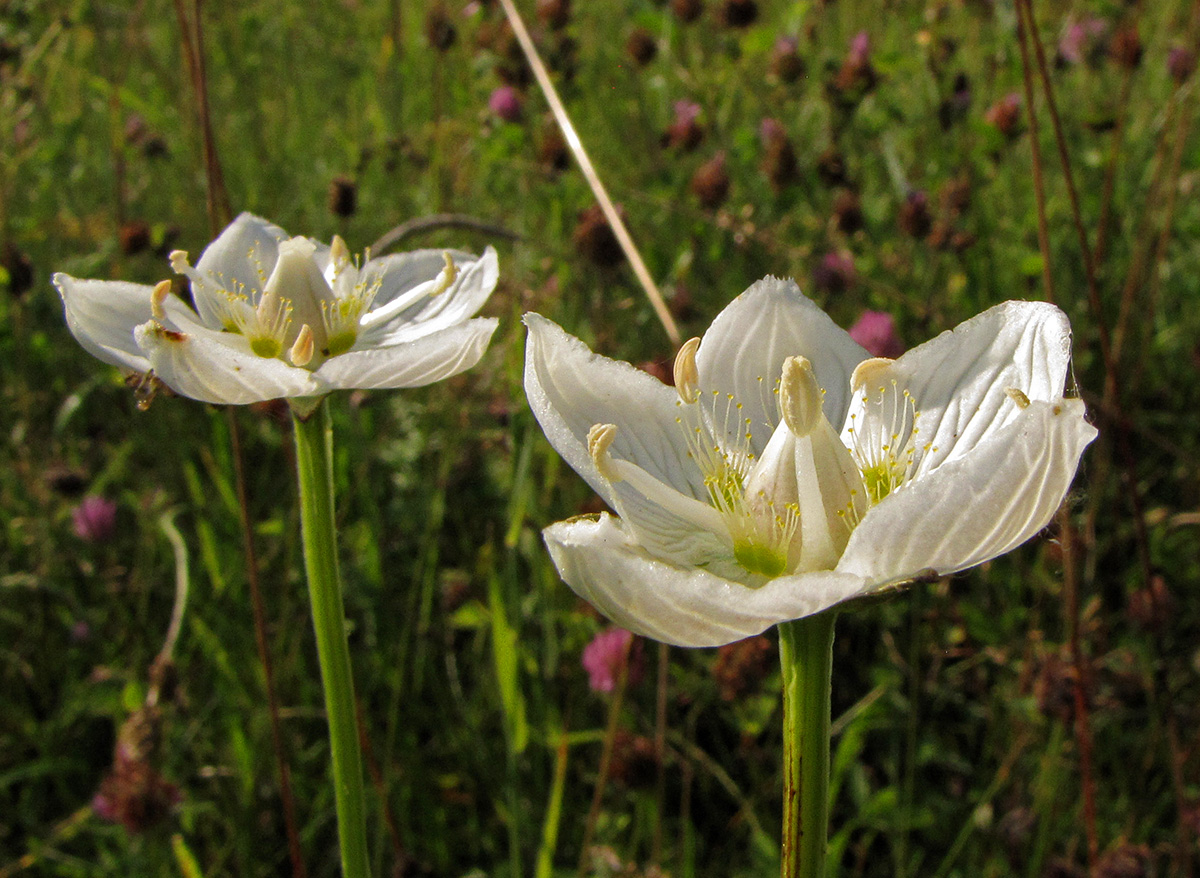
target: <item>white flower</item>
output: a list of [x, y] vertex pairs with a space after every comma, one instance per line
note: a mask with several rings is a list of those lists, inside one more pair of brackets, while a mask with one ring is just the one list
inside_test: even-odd
[[454, 375], [477, 363], [498, 323], [494, 318], [472, 319], [494, 288], [498, 274], [496, 252], [489, 247], [481, 258], [462, 252], [423, 250], [355, 263], [340, 237], [330, 247], [299, 236], [291, 238], [279, 227], [244, 212], [209, 246], [193, 268], [182, 250], [171, 253], [171, 268], [190, 279], [194, 309], [170, 292], [169, 281], [154, 287], [116, 281], [80, 280], [61, 273], [52, 278], [63, 300], [68, 327], [82, 346], [99, 359], [135, 373], [150, 374], [180, 394], [211, 403], [240, 404], [279, 398], [318, 398], [336, 389], [417, 387]]
[[675, 363], [675, 390], [627, 364], [598, 356], [549, 320], [529, 313], [525, 384], [528, 401], [552, 445], [619, 515], [577, 518], [549, 526], [543, 534], [559, 572], [572, 588], [624, 628], [670, 643], [692, 646], [721, 645], [916, 577], [952, 574], [1014, 549], [1046, 525], [1066, 495], [1084, 449], [1096, 435], [1079, 400], [1063, 397], [1070, 356], [1070, 328], [1065, 315], [1051, 304], [1012, 302], [999, 305], [892, 361], [870, 357], [789, 281], [768, 278], [753, 285], [719, 315], [702, 339], [685, 343]]

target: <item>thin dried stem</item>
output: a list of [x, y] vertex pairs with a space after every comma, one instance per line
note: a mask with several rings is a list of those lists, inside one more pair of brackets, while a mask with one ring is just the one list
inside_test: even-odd
[[673, 345], [679, 346], [682, 340], [677, 326], [630, 235], [598, 175], [565, 108], [560, 99], [543, 62], [512, 0], [499, 0], [538, 83], [543, 92], [566, 141], [581, 169], [621, 247], [666, 333]]
[[[1134, 71], [1134, 67], [1126, 67], [1118, 101], [1116, 123], [1111, 137], [1109, 154], [1107, 159], [1093, 257], [1094, 265], [1102, 265], [1106, 254], [1107, 232], [1110, 223], [1116, 176], [1119, 163], [1120, 149], [1123, 139], [1129, 112], [1129, 97], [1131, 93]], [[1114, 359], [1119, 359], [1116, 349], [1114, 341]]]
[[1160, 203], [1161, 188], [1164, 180], [1164, 171], [1167, 166], [1167, 151], [1172, 139], [1167, 132], [1174, 130], [1176, 141], [1186, 128], [1181, 123], [1180, 90], [1176, 87], [1169, 99], [1166, 111], [1166, 122], [1161, 131], [1152, 161], [1151, 177], [1142, 199], [1145, 205], [1138, 229], [1132, 238], [1135, 246], [1122, 290], [1117, 319], [1113, 334], [1113, 356], [1120, 363], [1124, 350], [1124, 342], [1131, 317], [1133, 313], [1136, 295], [1144, 279], [1149, 262], [1152, 244], [1156, 239], [1153, 230]]
[[660, 642], [658, 651], [654, 748], [656, 764], [655, 802], [656, 806], [651, 861], [656, 866], [661, 862], [663, 835], [663, 812], [665, 801], [665, 756], [667, 719], [668, 673], [670, 646]]
[[432, 215], [414, 218], [396, 226], [379, 237], [370, 247], [371, 254], [376, 255], [411, 236], [428, 231], [445, 228], [465, 229], [484, 233], [490, 237], [501, 237], [511, 240], [519, 240], [521, 236], [500, 225], [465, 214], [449, 213], [440, 213]]
[[1046, 215], [1044, 181], [1040, 150], [1039, 125], [1034, 105], [1034, 93], [1027, 35], [1023, 17], [1018, 10], [1017, 23], [1017, 34], [1022, 61], [1023, 83], [1030, 138], [1033, 179], [1037, 211], [1039, 249], [1042, 256], [1042, 278], [1045, 300], [1053, 304], [1054, 296], [1051, 269], [1051, 258]]
[[1092, 250], [1084, 224], [1070, 159], [1066, 149], [1066, 143], [1043, 47], [1038, 34], [1030, 0], [1017, 0], [1018, 14], [1023, 12], [1027, 31], [1034, 50], [1043, 93], [1054, 131], [1056, 145], [1072, 210], [1072, 217], [1079, 241], [1087, 283], [1089, 305], [1096, 330], [1107, 381], [1116, 383], [1116, 368], [1112, 358], [1111, 341], [1108, 326], [1103, 314], [1096, 277], [1095, 265], [1092, 256]]
[[633, 640], [632, 636], [627, 642], [622, 656], [620, 668], [610, 703], [600, 762], [592, 800], [586, 820], [584, 834], [577, 871], [581, 878], [588, 873], [589, 852], [609, 775], [614, 744], [627, 682], [629, 661]]
[[[1018, 13], [1024, 13], [1026, 26], [1035, 51], [1040, 79], [1054, 131], [1056, 144], [1072, 210], [1072, 217], [1077, 233], [1087, 281], [1089, 307], [1095, 326], [1105, 373], [1105, 398], [1110, 399], [1116, 411], [1124, 413], [1117, 385], [1117, 364], [1113, 355], [1111, 339], [1100, 301], [1092, 252], [1084, 225], [1074, 178], [1043, 47], [1037, 34], [1031, 0], [1017, 0]], [[1115, 446], [1119, 456], [1127, 497], [1130, 503], [1135, 536], [1145, 586], [1149, 585], [1152, 572], [1141, 492], [1137, 482], [1136, 462], [1122, 418], [1115, 424]]]
[[403, 844], [394, 811], [391, 806], [387, 793], [386, 783], [380, 766], [374, 755], [367, 729], [362, 700], [356, 697], [356, 717], [360, 746], [368, 773], [381, 805], [385, 825], [392, 848], [395, 861], [393, 865], [393, 874], [404, 875], [410, 864], [410, 858]]
[[[278, 703], [275, 693], [273, 668], [267, 643], [265, 611], [258, 576], [259, 568], [253, 530], [250, 519], [239, 424], [233, 408], [227, 408], [226, 416], [230, 439], [246, 574], [250, 592], [256, 648], [263, 671], [273, 746], [279, 777], [281, 799], [293, 878], [306, 878], [307, 871], [303, 857], [288, 764], [284, 752]], [[202, 136], [205, 169], [207, 216], [214, 239], [233, 216], [224, 182], [212, 129], [207, 92], [206, 66], [204, 60], [200, 0], [194, 0], [193, 17], [190, 21], [183, 0], [174, 0], [181, 41], [191, 79]]]
[[256, 648], [263, 672], [273, 747], [280, 781], [280, 793], [284, 814], [293, 878], [306, 878], [307, 873], [300, 842], [294, 799], [290, 778], [290, 771], [283, 744], [278, 702], [275, 692], [273, 666], [267, 640], [266, 617], [259, 581], [259, 567], [253, 529], [250, 519], [239, 424], [233, 407], [227, 407], [226, 414], [231, 443], [231, 450], [247, 581], [249, 586]]
[[[1156, 267], [1166, 261], [1167, 249], [1170, 242], [1179, 189], [1179, 181], [1183, 151], [1192, 122], [1192, 101], [1181, 105], [1177, 116], [1170, 170], [1166, 179], [1172, 184], [1167, 187], [1167, 201], [1164, 209], [1151, 266]], [[1161, 273], [1153, 269], [1149, 275], [1147, 292], [1143, 298], [1143, 310], [1138, 322], [1149, 328], [1153, 325], [1157, 302]], [[1138, 362], [1134, 380], [1140, 376], [1145, 357]]]
[[202, 146], [206, 177], [206, 202], [207, 212], [214, 236], [232, 219], [232, 211], [219, 160], [213, 132], [207, 91], [206, 64], [204, 56], [201, 0], [193, 0], [192, 16], [188, 14], [183, 0], [173, 0], [179, 25], [182, 47], [192, 83], [197, 112], [197, 119], [201, 132]]
[[1070, 655], [1074, 669], [1073, 684], [1074, 729], [1079, 755], [1085, 829], [1090, 875], [1096, 875], [1099, 847], [1096, 819], [1096, 797], [1092, 758], [1093, 741], [1091, 732], [1087, 693], [1090, 686], [1090, 666], [1083, 654], [1080, 632], [1079, 580], [1076, 562], [1076, 541], [1073, 527], [1065, 507], [1059, 512], [1059, 528], [1063, 557], [1063, 581]]

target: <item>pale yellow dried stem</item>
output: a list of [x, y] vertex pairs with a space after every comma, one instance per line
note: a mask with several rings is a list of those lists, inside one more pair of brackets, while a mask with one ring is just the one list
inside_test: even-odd
[[548, 72], [512, 0], [499, 0], [502, 6], [520, 45], [547, 100], [566, 142], [576, 159], [622, 249], [672, 344], [678, 346], [682, 340], [677, 326], [615, 207], [600, 179], [555, 89]]

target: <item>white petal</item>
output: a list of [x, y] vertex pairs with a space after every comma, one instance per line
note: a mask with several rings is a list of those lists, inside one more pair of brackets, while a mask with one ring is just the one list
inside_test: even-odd
[[157, 377], [179, 394], [214, 404], [244, 404], [279, 398], [318, 395], [330, 390], [317, 383], [309, 371], [289, 365], [281, 360], [261, 358], [250, 352], [241, 336], [208, 330], [196, 325], [192, 332], [176, 332], [151, 321], [137, 328], [135, 335], [139, 345], [144, 350]]
[[850, 376], [856, 366], [870, 356], [853, 338], [810, 300], [790, 278], [766, 277], [754, 284], [716, 316], [696, 352], [696, 366], [700, 374], [701, 398], [733, 394], [750, 418], [755, 452], [761, 452], [780, 417], [774, 389], [787, 356], [806, 356], [811, 362], [824, 395], [824, 413], [831, 423], [842, 423], [850, 397]]
[[410, 342], [364, 350], [354, 350], [327, 360], [315, 373], [318, 380], [334, 389], [407, 388], [423, 386], [462, 372], [479, 362], [498, 323], [495, 318], [482, 318], [469, 321]]
[[205, 325], [215, 328], [220, 327], [220, 318], [210, 302], [213, 296], [223, 296], [221, 289], [236, 292], [262, 291], [277, 259], [278, 243], [289, 237], [283, 229], [261, 218], [248, 213], [242, 213], [206, 248], [195, 266], [196, 271], [206, 280], [200, 284], [193, 280], [192, 288], [195, 305]]
[[[140, 373], [149, 372], [150, 364], [135, 340], [134, 333], [135, 327], [151, 319], [151, 286], [116, 281], [80, 280], [59, 272], [52, 279], [63, 301], [67, 324], [73, 335], [88, 352], [102, 361]], [[193, 312], [176, 296], [169, 296], [163, 303], [169, 317], [184, 317]]]
[[[870, 355], [798, 289], [794, 281], [768, 277], [753, 284], [719, 314], [704, 336], [696, 356], [702, 400], [710, 399], [715, 389], [719, 400], [732, 393], [751, 422], [754, 453], [761, 453], [779, 419], [775, 391], [785, 358], [802, 355], [811, 361], [819, 383], [825, 394], [823, 411], [832, 424], [842, 425], [850, 398], [849, 380], [855, 366]], [[715, 424], [722, 425], [725, 412], [718, 408]]]
[[[1051, 401], [1061, 398], [1070, 357], [1070, 328], [1066, 317], [1055, 305], [1013, 301], [996, 306], [910, 351], [872, 376], [872, 384], [884, 385], [894, 379], [900, 391], [909, 389], [917, 407], [917, 475], [969, 453], [985, 437], [1015, 420], [1021, 410], [1006, 392], [1010, 387], [1021, 391], [1032, 401]], [[859, 412], [861, 397], [856, 400], [855, 410]]]
[[653, 558], [629, 539], [618, 521], [602, 514], [599, 520], [577, 519], [552, 525], [543, 532], [549, 551], [563, 579], [580, 595], [621, 626], [639, 634], [676, 645], [695, 647], [721, 645], [754, 635], [779, 622], [814, 614], [861, 593], [867, 582], [858, 576], [829, 572], [775, 578], [757, 589], [736, 583], [699, 568], [678, 566]]
[[630, 461], [660, 481], [697, 500], [708, 500], [700, 468], [689, 460], [684, 431], [676, 420], [679, 415], [677, 392], [629, 364], [597, 355], [553, 322], [531, 312], [523, 318], [528, 328], [524, 382], [527, 400], [552, 446], [612, 507], [614, 498], [607, 481], [598, 474], [587, 449], [587, 434], [594, 424], [615, 424], [618, 430], [610, 450], [613, 457]]
[[655, 478], [635, 464], [615, 458], [609, 464], [620, 480], [608, 483], [612, 494], [611, 504], [640, 546], [656, 557], [687, 566], [717, 565], [724, 570], [732, 565], [733, 547], [724, 521], [715, 508], [680, 492]]
[[1058, 509], [1069, 488], [1083, 450], [1096, 437], [1096, 430], [1085, 421], [1083, 401], [1075, 399], [1032, 403], [973, 449], [972, 453], [945, 463], [925, 476], [909, 482], [870, 510], [854, 533], [836, 570], [863, 576], [878, 584], [906, 579], [931, 568], [941, 575], [959, 571], [1000, 555], [1025, 542], [1045, 526]]
[[[360, 346], [393, 344], [412, 341], [464, 321], [477, 313], [493, 290], [498, 280], [498, 261], [495, 249], [489, 246], [481, 257], [459, 252], [450, 254], [458, 270], [458, 276], [450, 288], [435, 296], [423, 297], [384, 323], [363, 333]], [[378, 279], [382, 285], [374, 300], [373, 310], [379, 309], [414, 286], [436, 278], [445, 267], [443, 251], [420, 251], [416, 254], [403, 254], [383, 260], [371, 260], [363, 270], [362, 281], [369, 285]], [[436, 267], [429, 265], [428, 252], [437, 256]], [[418, 270], [430, 272], [423, 276], [418, 276]]]

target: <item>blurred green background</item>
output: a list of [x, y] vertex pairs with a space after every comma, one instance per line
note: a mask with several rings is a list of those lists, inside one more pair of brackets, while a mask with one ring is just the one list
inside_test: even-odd
[[[764, 274], [791, 276], [846, 328], [866, 310], [889, 311], [909, 347], [1006, 298], [1045, 298], [1044, 267], [1075, 329], [1075, 377], [1102, 435], [1087, 453], [1064, 515], [1040, 538], [983, 568], [841, 619], [835, 648], [831, 873], [840, 876], [1191, 876], [1200, 828], [1200, 655], [1197, 651], [1200, 268], [1195, 56], [1199, 3], [1102, 0], [1037, 4], [1036, 22], [1095, 271], [1094, 302], [1037, 58], [1023, 66], [1012, 0], [785, 2], [781, 0], [527, 0], [521, 5], [581, 135], [685, 335], [697, 335], [731, 299]], [[582, 875], [752, 876], [778, 871], [780, 704], [775, 635], [720, 650], [663, 650], [647, 642], [621, 701], [591, 690], [579, 654], [605, 623], [560, 583], [540, 543], [541, 526], [599, 505], [549, 447], [522, 400], [522, 312], [537, 309], [603, 352], [664, 374], [674, 352], [565, 150], [498, 6], [485, 2], [247, 2], [202, 7], [203, 53], [215, 143], [231, 205], [324, 240], [341, 233], [356, 252], [402, 222], [444, 212], [468, 213], [500, 231], [426, 228], [400, 246], [500, 248], [501, 283], [485, 310], [502, 324], [483, 363], [463, 376], [419, 391], [343, 395], [333, 400], [342, 563], [356, 677], [373, 771], [369, 804], [376, 875], [575, 875], [606, 737], [614, 752]], [[116, 371], [89, 358], [66, 331], [51, 272], [152, 283], [169, 276], [168, 250], [199, 252], [210, 239], [201, 133], [177, 6], [157, 0], [3, 0], [0, 10], [0, 776], [0, 875], [294, 875], [247, 581], [227, 412], [161, 394], [144, 413]], [[335, 829], [317, 665], [300, 562], [290, 424], [273, 405], [236, 411], [299, 838], [308, 875], [337, 874]], [[191, 597], [138, 790], [160, 794], [122, 824], [92, 812], [120, 727], [143, 703], [173, 605], [175, 556], [157, 520], [173, 509], [191, 561]], [[85, 495], [116, 502], [115, 524], [75, 521]], [[1024, 76], [1032, 82], [1043, 180], [1036, 182]], [[1038, 191], [1044, 196], [1049, 263], [1038, 241]]]

